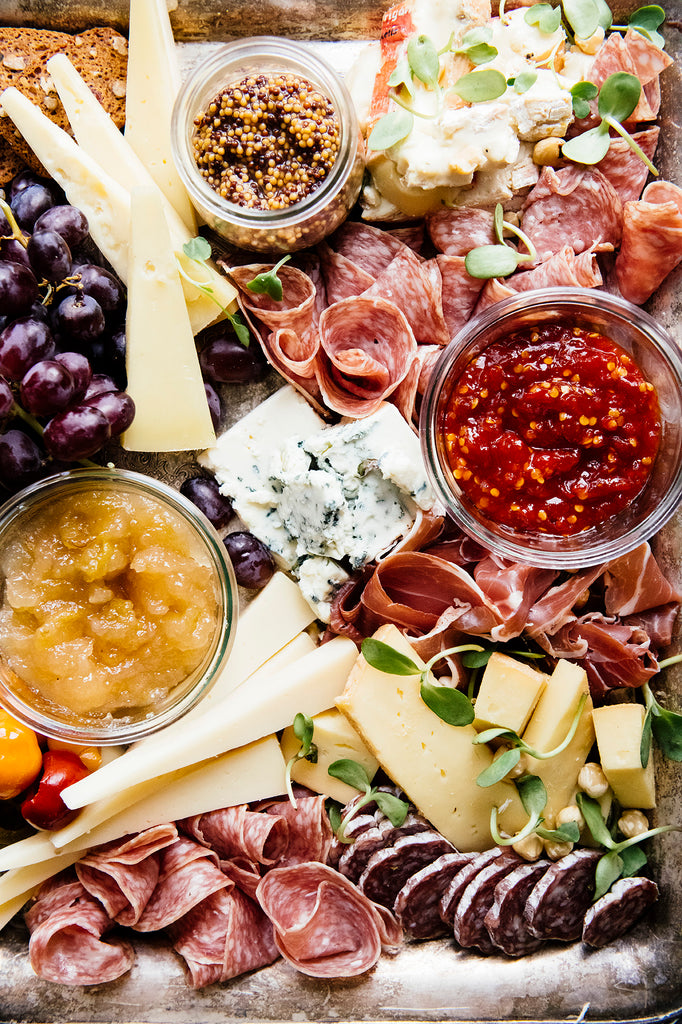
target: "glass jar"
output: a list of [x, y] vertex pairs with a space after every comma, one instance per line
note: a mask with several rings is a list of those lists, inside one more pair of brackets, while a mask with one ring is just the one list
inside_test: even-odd
[[[215, 232], [235, 246], [245, 250], [272, 253], [290, 252], [313, 245], [335, 230], [346, 217], [359, 195], [364, 169], [363, 143], [353, 103], [343, 81], [327, 63], [304, 46], [282, 38], [262, 36], [243, 39], [225, 46], [196, 68], [181, 88], [174, 107], [171, 130], [173, 156], [180, 176], [199, 215]], [[282, 209], [256, 209], [242, 206], [221, 197], [201, 175], [193, 153], [195, 121], [226, 86], [236, 86], [248, 76], [275, 75], [280, 73], [292, 73], [306, 80], [331, 101], [340, 129], [339, 150], [328, 173], [317, 187], [302, 199]]]

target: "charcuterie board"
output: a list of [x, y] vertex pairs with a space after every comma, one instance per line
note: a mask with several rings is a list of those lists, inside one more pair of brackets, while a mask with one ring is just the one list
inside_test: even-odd
[[[313, 1021], [635, 1021], [674, 1020], [682, 1015], [682, 888], [677, 837], [672, 833], [653, 841], [652, 868], [664, 895], [650, 915], [621, 941], [593, 952], [578, 944], [555, 948], [515, 961], [464, 953], [447, 940], [408, 944], [397, 956], [383, 956], [373, 973], [356, 979], [323, 982], [298, 974], [284, 961], [228, 983], [193, 992], [187, 985], [175, 954], [153, 937], [136, 939], [136, 962], [128, 976], [108, 985], [73, 989], [37, 980], [28, 962], [25, 931], [11, 925], [0, 935], [0, 1022], [160, 1022]], [[349, 67], [364, 39], [377, 36], [383, 5], [359, 0], [303, 0], [284, 4], [234, 0], [227, 11], [217, 0], [181, 0], [172, 14], [183, 72], [225, 40], [240, 34], [276, 33], [308, 38], [341, 73]], [[674, 62], [662, 81], [661, 140], [656, 160], [664, 177], [682, 182], [680, 104], [682, 93], [682, 1], [667, 4], [666, 47]], [[0, 23], [77, 30], [92, 24], [108, 24], [125, 31], [128, 5], [123, 0], [61, 4], [28, 0], [20, 8], [0, 0]], [[125, 455], [117, 451], [113, 457], [119, 466], [155, 475], [178, 487], [193, 469], [190, 457]], [[682, 346], [682, 271], [669, 278], [647, 307]], [[658, 806], [651, 823], [682, 823], [682, 798], [676, 766], [660, 762], [657, 767]], [[682, 587], [682, 512], [678, 514], [652, 543], [661, 566], [672, 583]], [[258, 385], [233, 385], [224, 404], [225, 427], [231, 426], [280, 385], [274, 372]], [[682, 704], [682, 668], [669, 669], [666, 688], [675, 706]]]

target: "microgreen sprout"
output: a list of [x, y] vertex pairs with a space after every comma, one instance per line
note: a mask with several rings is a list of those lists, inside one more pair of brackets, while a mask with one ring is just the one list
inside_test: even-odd
[[258, 294], [266, 294], [275, 301], [281, 302], [283, 295], [283, 288], [281, 280], [278, 275], [278, 271], [287, 261], [291, 259], [290, 255], [285, 255], [277, 264], [268, 271], [259, 274], [245, 285], [251, 291]]
[[[181, 277], [215, 302], [229, 321], [239, 341], [244, 347], [248, 348], [250, 343], [250, 333], [239, 312], [233, 313], [229, 312], [216, 297], [212, 287], [204, 281], [199, 280], [189, 274], [176, 255], [176, 266]], [[183, 254], [196, 264], [198, 273], [205, 266], [205, 262], [211, 257], [211, 248], [209, 242], [201, 236], [196, 236], [183, 244]]]
[[522, 94], [529, 90], [535, 83], [537, 79], [537, 72], [533, 70], [529, 70], [521, 73], [515, 77], [507, 79], [507, 84], [512, 87], [518, 94]]
[[407, 58], [403, 58], [398, 63], [388, 80], [388, 85], [397, 90], [404, 88], [412, 98], [414, 91], [412, 73]]
[[297, 809], [297, 802], [292, 788], [291, 771], [294, 765], [301, 760], [306, 760], [313, 764], [317, 762], [318, 748], [313, 742], [314, 724], [311, 718], [302, 713], [297, 713], [293, 722], [293, 731], [300, 744], [299, 750], [287, 762], [285, 774], [286, 791], [294, 808]]
[[640, 850], [633, 850], [638, 844], [651, 837], [671, 831], [681, 831], [678, 826], [667, 825], [648, 830], [636, 836], [617, 842], [612, 836], [603, 817], [599, 802], [583, 793], [577, 793], [576, 800], [588, 828], [595, 842], [609, 851], [601, 857], [596, 867], [596, 888], [594, 896], [595, 900], [605, 894], [617, 879], [637, 871], [646, 863], [646, 855]]
[[[469, 251], [465, 258], [465, 267], [470, 276], [481, 279], [507, 276], [514, 272], [521, 262], [534, 262], [537, 257], [537, 252], [531, 240], [520, 229], [504, 220], [502, 204], [497, 204], [494, 217], [494, 230], [499, 243], [479, 246]], [[526, 254], [520, 253], [504, 242], [504, 232], [505, 228], [517, 236], [529, 250]]]
[[491, 68], [484, 68], [463, 74], [452, 87], [450, 91], [454, 92], [468, 103], [475, 103], [489, 101], [499, 98], [506, 91], [507, 83], [505, 76], [498, 70]]
[[[642, 689], [647, 710], [643, 725], [640, 752], [641, 766], [646, 767], [648, 763], [652, 734], [664, 756], [671, 760], [678, 762], [682, 761], [682, 715], [665, 708], [657, 701], [648, 683], [644, 682]], [[659, 668], [663, 669], [682, 661], [682, 655], [676, 655], [659, 663]]]
[[346, 837], [346, 829], [361, 808], [374, 801], [395, 827], [402, 825], [410, 808], [407, 802], [372, 785], [366, 770], [361, 764], [351, 759], [339, 759], [328, 766], [328, 774], [357, 790], [364, 795], [352, 801], [345, 815], [338, 820], [337, 815], [330, 819], [339, 841], [346, 844], [352, 841]]
[[[390, 148], [408, 136], [412, 130], [414, 122], [414, 113], [408, 109], [397, 109], [389, 112], [377, 121], [369, 135], [367, 144], [369, 150], [381, 151]], [[394, 95], [393, 100], [402, 107], [402, 102]]]
[[440, 59], [438, 51], [428, 36], [422, 34], [410, 38], [407, 45], [407, 60], [413, 75], [423, 83], [436, 91], [439, 90]]
[[544, 752], [531, 747], [513, 730], [502, 727], [496, 727], [481, 731], [472, 742], [479, 744], [502, 739], [509, 748], [491, 763], [489, 767], [479, 774], [476, 784], [485, 788], [500, 781], [519, 763], [522, 752], [538, 760], [551, 759], [566, 749], [574, 737], [588, 696], [584, 693], [580, 699], [568, 732], [560, 744], [548, 751]]
[[665, 45], [665, 39], [658, 30], [665, 20], [665, 10], [658, 5], [647, 5], [639, 8], [630, 15], [627, 25], [611, 25], [614, 30], [625, 30], [631, 28], [639, 32], [651, 41], [656, 46], [663, 49]]
[[641, 83], [637, 77], [625, 72], [616, 72], [607, 78], [599, 91], [598, 110], [601, 120], [599, 125], [565, 142], [562, 147], [562, 155], [575, 162], [590, 165], [598, 164], [607, 154], [611, 140], [609, 129], [613, 129], [623, 137], [633, 151], [645, 164], [651, 173], [657, 176], [658, 172], [653, 164], [622, 124], [635, 110], [641, 94]]
[[476, 26], [465, 33], [459, 46], [452, 52], [466, 56], [476, 66], [486, 63], [494, 59], [498, 54], [497, 48], [491, 44], [492, 30], [487, 26]]
[[461, 645], [440, 652], [427, 662], [422, 670], [413, 660], [386, 644], [373, 638], [366, 638], [361, 645], [362, 653], [369, 665], [377, 670], [391, 674], [409, 676], [416, 675], [420, 676], [420, 695], [425, 704], [442, 720], [453, 726], [463, 726], [471, 723], [475, 716], [472, 702], [465, 693], [452, 687], [435, 685], [429, 678], [433, 665], [449, 655], [484, 650], [478, 644]]
[[541, 839], [559, 842], [578, 842], [580, 835], [577, 822], [569, 822], [562, 825], [557, 829], [545, 829], [542, 824], [544, 820], [543, 814], [547, 801], [547, 793], [543, 781], [537, 776], [527, 774], [515, 781], [524, 808], [529, 816], [529, 820], [522, 830], [511, 838], [500, 835], [497, 823], [497, 808], [493, 807], [491, 812], [490, 829], [493, 840], [497, 845], [512, 845], [536, 833]]
[[531, 26], [535, 26], [542, 32], [546, 34], [553, 34], [559, 27], [561, 23], [561, 9], [558, 7], [553, 7], [548, 3], [538, 3], [532, 5], [525, 11], [524, 18], [525, 22]]

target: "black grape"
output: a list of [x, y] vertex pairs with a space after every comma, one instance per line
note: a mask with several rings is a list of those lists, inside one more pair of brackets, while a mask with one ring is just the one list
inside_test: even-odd
[[86, 216], [76, 207], [68, 205], [53, 206], [40, 216], [34, 225], [34, 232], [45, 229], [56, 231], [65, 241], [71, 250], [78, 245], [87, 237], [89, 229]]
[[202, 349], [200, 353], [200, 363], [203, 373], [212, 381], [222, 383], [247, 383], [261, 379], [266, 372], [266, 363], [258, 346], [253, 344], [246, 349], [233, 334], [225, 332], [211, 338]]
[[[0, 240], [0, 260], [22, 264], [30, 269], [30, 262], [26, 246], [21, 243], [16, 237], [4, 238]], [[26, 236], [27, 242], [29, 236]]]
[[103, 333], [106, 325], [103, 311], [95, 299], [87, 295], [69, 295], [61, 301], [56, 312], [55, 318], [58, 329], [69, 337], [83, 343], [89, 343]]
[[214, 387], [209, 382], [205, 381], [204, 387], [212, 422], [214, 430], [218, 431], [221, 423], [222, 415], [222, 410], [221, 401], [218, 393]]
[[78, 404], [58, 414], [50, 420], [44, 430], [43, 439], [47, 450], [51, 456], [68, 461], [75, 461], [87, 458], [94, 454], [110, 439], [111, 433], [110, 423], [104, 413], [92, 405]]
[[9, 187], [8, 200], [10, 204], [19, 193], [32, 185], [41, 184], [43, 183], [37, 174], [29, 169], [25, 169], [17, 173], [12, 180]]
[[88, 359], [81, 353], [67, 351], [58, 353], [54, 356], [55, 360], [63, 365], [70, 373], [74, 381], [74, 400], [80, 400], [86, 393], [92, 377], [92, 370]]
[[180, 488], [180, 492], [191, 501], [206, 517], [215, 527], [219, 529], [227, 525], [232, 518], [234, 514], [231, 502], [224, 496], [220, 492], [217, 482], [209, 478], [198, 476], [185, 480]]
[[275, 569], [273, 558], [267, 547], [251, 533], [245, 532], [235, 532], [228, 535], [223, 539], [233, 566], [237, 583], [241, 586], [251, 589], [259, 589], [265, 586], [272, 576]]
[[21, 263], [2, 261], [0, 265], [0, 315], [15, 317], [21, 316], [29, 310], [39, 295], [38, 283], [32, 271]]
[[54, 196], [48, 187], [42, 183], [32, 184], [18, 192], [11, 200], [10, 206], [19, 226], [28, 231], [32, 231], [38, 218], [54, 205]]
[[34, 272], [39, 279], [43, 278], [50, 282], [55, 283], [62, 281], [71, 272], [71, 253], [65, 240], [55, 231], [46, 229], [33, 232], [28, 242], [27, 251]]
[[84, 400], [83, 404], [97, 409], [105, 415], [110, 425], [112, 437], [118, 436], [130, 427], [134, 419], [135, 409], [133, 400], [127, 393], [120, 391], [108, 391]]
[[119, 280], [112, 274], [106, 270], [93, 264], [85, 264], [77, 267], [74, 273], [80, 275], [80, 280], [75, 289], [93, 297], [105, 313], [114, 312], [121, 309], [125, 301], [125, 289]]
[[10, 386], [7, 381], [0, 377], [0, 424], [4, 423], [10, 415], [14, 405], [14, 397]]
[[37, 417], [53, 416], [65, 409], [73, 401], [76, 391], [75, 381], [66, 366], [56, 360], [42, 360], [32, 366], [21, 381], [20, 390], [21, 403], [26, 411]]
[[49, 328], [44, 322], [27, 317], [14, 320], [0, 334], [0, 374], [13, 381], [20, 381], [29, 369], [38, 361], [51, 358], [55, 350], [54, 340]]
[[105, 374], [93, 374], [84, 397], [85, 402], [97, 395], [109, 392], [116, 392], [118, 389], [115, 381], [109, 376]]
[[27, 435], [19, 430], [11, 429], [0, 435], [0, 483], [9, 490], [15, 490], [32, 482], [39, 477], [42, 467], [42, 454], [36, 443]]

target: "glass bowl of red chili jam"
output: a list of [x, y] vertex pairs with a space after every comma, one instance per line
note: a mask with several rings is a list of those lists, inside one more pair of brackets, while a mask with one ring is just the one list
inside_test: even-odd
[[537, 566], [574, 569], [607, 561], [629, 551], [658, 531], [674, 513], [682, 497], [682, 359], [676, 343], [646, 312], [621, 299], [595, 290], [559, 288], [523, 293], [498, 302], [471, 321], [445, 349], [428, 384], [421, 410], [422, 448], [435, 491], [459, 526], [489, 549], [506, 558]]
[[291, 252], [316, 243], [340, 226], [358, 197], [364, 170], [363, 144], [352, 100], [340, 76], [313, 51], [286, 39], [264, 36], [240, 40], [223, 47], [196, 68], [181, 89], [174, 106], [171, 131], [173, 154], [177, 169], [195, 208], [207, 224], [230, 243], [242, 249], [261, 252]]

